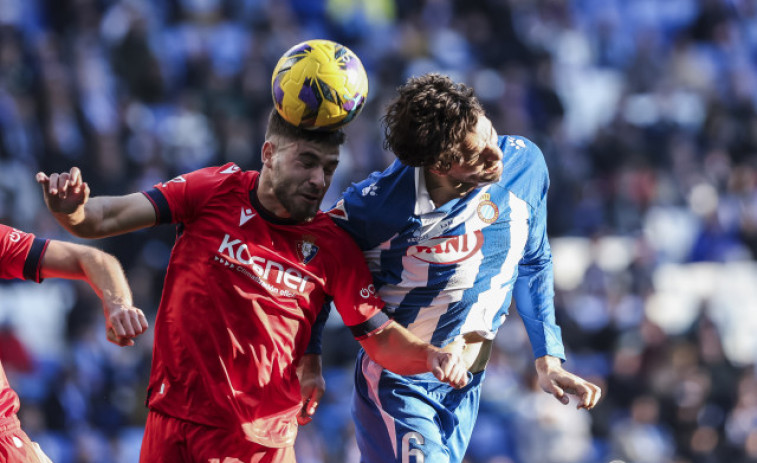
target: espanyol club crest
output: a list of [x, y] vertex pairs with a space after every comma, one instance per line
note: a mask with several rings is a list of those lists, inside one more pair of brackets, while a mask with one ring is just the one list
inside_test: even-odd
[[482, 196], [477, 208], [477, 212], [479, 219], [483, 222], [487, 224], [491, 224], [495, 222], [498, 218], [499, 214], [498, 208], [496, 204], [490, 200], [490, 194], [486, 193], [482, 195]]
[[299, 259], [303, 264], [307, 264], [314, 258], [318, 251], [319, 247], [315, 245], [313, 237], [305, 236], [302, 241], [297, 242], [296, 245], [297, 254]]

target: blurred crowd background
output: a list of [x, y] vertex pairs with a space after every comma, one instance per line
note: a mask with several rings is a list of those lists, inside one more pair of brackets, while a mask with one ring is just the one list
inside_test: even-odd
[[[232, 161], [247, 169], [257, 169], [266, 118], [271, 108], [270, 75], [279, 56], [297, 42], [315, 37], [343, 42], [361, 57], [371, 79], [369, 98], [362, 115], [347, 128], [348, 141], [325, 207], [349, 183], [386, 166], [394, 157], [383, 150], [379, 117], [392, 92], [409, 76], [429, 71], [443, 72], [474, 87], [500, 134], [526, 135], [543, 149], [552, 176], [548, 225], [555, 257], [557, 315], [569, 355], [566, 367], [603, 385], [605, 399], [590, 413], [561, 405], [535, 385], [532, 354], [515, 310], [499, 334], [485, 383], [482, 410], [465, 463], [757, 463], [757, 266], [757, 1], [743, 0], [0, 0], [0, 222], [50, 238], [73, 239], [50, 218], [33, 178], [36, 171], [57, 172], [79, 166], [95, 195], [133, 193], [193, 169]], [[20, 416], [25, 429], [57, 463], [136, 462], [145, 418], [144, 397], [150, 362], [151, 332], [127, 350], [106, 343], [99, 301], [81, 284], [50, 280], [40, 285], [0, 282], [0, 354], [11, 383], [22, 399]], [[357, 462], [349, 410], [355, 342], [332, 315], [324, 355], [328, 390], [314, 423], [301, 429], [297, 446], [300, 463]], [[136, 304], [154, 321], [175, 229], [166, 226], [92, 243], [120, 257], [133, 286]]]

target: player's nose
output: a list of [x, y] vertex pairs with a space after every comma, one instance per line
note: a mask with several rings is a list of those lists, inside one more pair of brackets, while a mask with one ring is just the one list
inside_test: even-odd
[[503, 158], [503, 153], [497, 145], [488, 144], [487, 147], [482, 154], [481, 157], [487, 165], [491, 165], [500, 162]]
[[325, 172], [323, 168], [313, 168], [310, 174], [309, 182], [313, 185], [320, 189], [327, 187], [327, 177]]

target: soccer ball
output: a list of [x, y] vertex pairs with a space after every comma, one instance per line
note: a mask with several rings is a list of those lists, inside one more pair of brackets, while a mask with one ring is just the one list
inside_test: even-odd
[[346, 47], [333, 41], [316, 39], [303, 42], [291, 48], [279, 59], [272, 76], [272, 95], [275, 106], [280, 115], [288, 122], [301, 128], [317, 130], [335, 130], [347, 124], [359, 114], [365, 102], [368, 90], [368, 78], [359, 57]]

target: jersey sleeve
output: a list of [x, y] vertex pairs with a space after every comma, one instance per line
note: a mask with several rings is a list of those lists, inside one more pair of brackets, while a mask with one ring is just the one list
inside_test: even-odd
[[219, 167], [211, 167], [200, 169], [196, 171], [178, 176], [166, 182], [157, 184], [151, 189], [143, 192], [155, 209], [157, 219], [156, 223], [190, 223], [211, 195], [229, 176], [241, 171], [241, 169], [232, 163]]
[[328, 213], [335, 223], [350, 234], [360, 249], [364, 251], [372, 249], [389, 239], [406, 226], [412, 218], [415, 201], [415, 180], [413, 168], [402, 165], [398, 160], [382, 172], [374, 172], [367, 178], [348, 187]]
[[314, 323], [311, 329], [311, 334], [310, 339], [305, 351], [306, 354], [313, 354], [322, 355], [322, 339], [324, 330], [330, 314], [332, 302], [328, 299], [323, 305], [321, 310], [318, 314]]
[[514, 296], [517, 308], [526, 328], [535, 358], [550, 355], [566, 360], [560, 327], [556, 324], [554, 300], [554, 285], [552, 256], [547, 234], [547, 216], [546, 203], [549, 181], [546, 165], [540, 150], [534, 144], [530, 148], [536, 152], [532, 161], [541, 170], [540, 181], [539, 201], [532, 209], [529, 225], [529, 234], [523, 257], [519, 264], [519, 272], [514, 288]]
[[43, 256], [48, 244], [48, 240], [37, 238], [33, 235], [4, 225], [0, 225], [0, 279], [20, 279], [41, 282], [41, 264]]
[[343, 236], [340, 245], [337, 265], [332, 266], [334, 273], [328, 277], [331, 284], [330, 292], [333, 298], [333, 302], [343, 321], [357, 340], [364, 339], [385, 326], [390, 321], [388, 317], [382, 310], [384, 304], [377, 295], [372, 281], [372, 277], [362, 254], [356, 244], [344, 233], [339, 233]]

